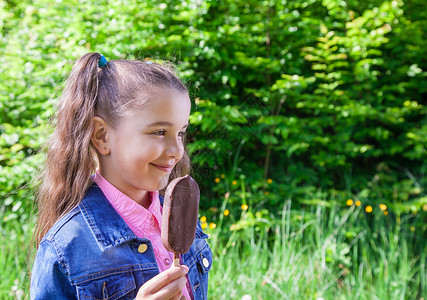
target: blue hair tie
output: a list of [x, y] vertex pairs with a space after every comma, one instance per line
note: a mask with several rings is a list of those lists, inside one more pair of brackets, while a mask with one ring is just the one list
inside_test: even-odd
[[107, 63], [108, 62], [104, 55], [101, 54], [101, 56], [98, 62], [98, 64], [99, 68], [100, 68], [104, 67]]

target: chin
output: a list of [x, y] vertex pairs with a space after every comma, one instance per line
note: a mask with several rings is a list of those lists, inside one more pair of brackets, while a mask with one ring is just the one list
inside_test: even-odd
[[170, 175], [166, 176], [160, 179], [159, 181], [157, 190], [161, 190], [165, 188], [168, 184], [169, 176]]

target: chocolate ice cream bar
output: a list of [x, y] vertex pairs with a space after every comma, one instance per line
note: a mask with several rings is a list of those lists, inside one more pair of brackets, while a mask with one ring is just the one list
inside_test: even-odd
[[171, 181], [167, 187], [164, 199], [161, 229], [161, 237], [164, 247], [175, 254], [174, 265], [179, 265], [179, 254], [184, 254], [188, 251], [194, 240], [196, 231], [198, 216], [198, 211], [200, 196], [199, 188], [195, 180], [191, 176], [187, 175], [186, 176], [177, 178]]

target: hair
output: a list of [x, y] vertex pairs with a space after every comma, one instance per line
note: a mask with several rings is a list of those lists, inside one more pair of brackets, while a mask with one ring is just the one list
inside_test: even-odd
[[[55, 120], [55, 127], [47, 145], [47, 154], [44, 169], [40, 176], [40, 183], [37, 195], [38, 215], [36, 226], [33, 238], [38, 246], [42, 238], [54, 224], [59, 219], [78, 205], [85, 195], [92, 182], [92, 176], [97, 165], [96, 151], [91, 142], [91, 136], [93, 129], [92, 121], [95, 116], [99, 116], [112, 126], [116, 126], [129, 110], [143, 107], [146, 102], [152, 100], [151, 95], [160, 89], [165, 88], [188, 94], [188, 89], [177, 76], [170, 65], [134, 60], [118, 60], [110, 61], [100, 69], [98, 65], [101, 54], [97, 53], [90, 53], [84, 55], [76, 61], [67, 80], [58, 104]], [[186, 149], [183, 157], [176, 165], [171, 174], [169, 180], [190, 173], [190, 162]]]

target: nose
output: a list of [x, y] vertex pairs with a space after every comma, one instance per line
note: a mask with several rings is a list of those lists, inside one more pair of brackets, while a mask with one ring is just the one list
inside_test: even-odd
[[168, 157], [170, 157], [174, 158], [178, 160], [182, 158], [184, 151], [184, 147], [183, 142], [181, 138], [170, 138], [168, 141], [165, 153]]

